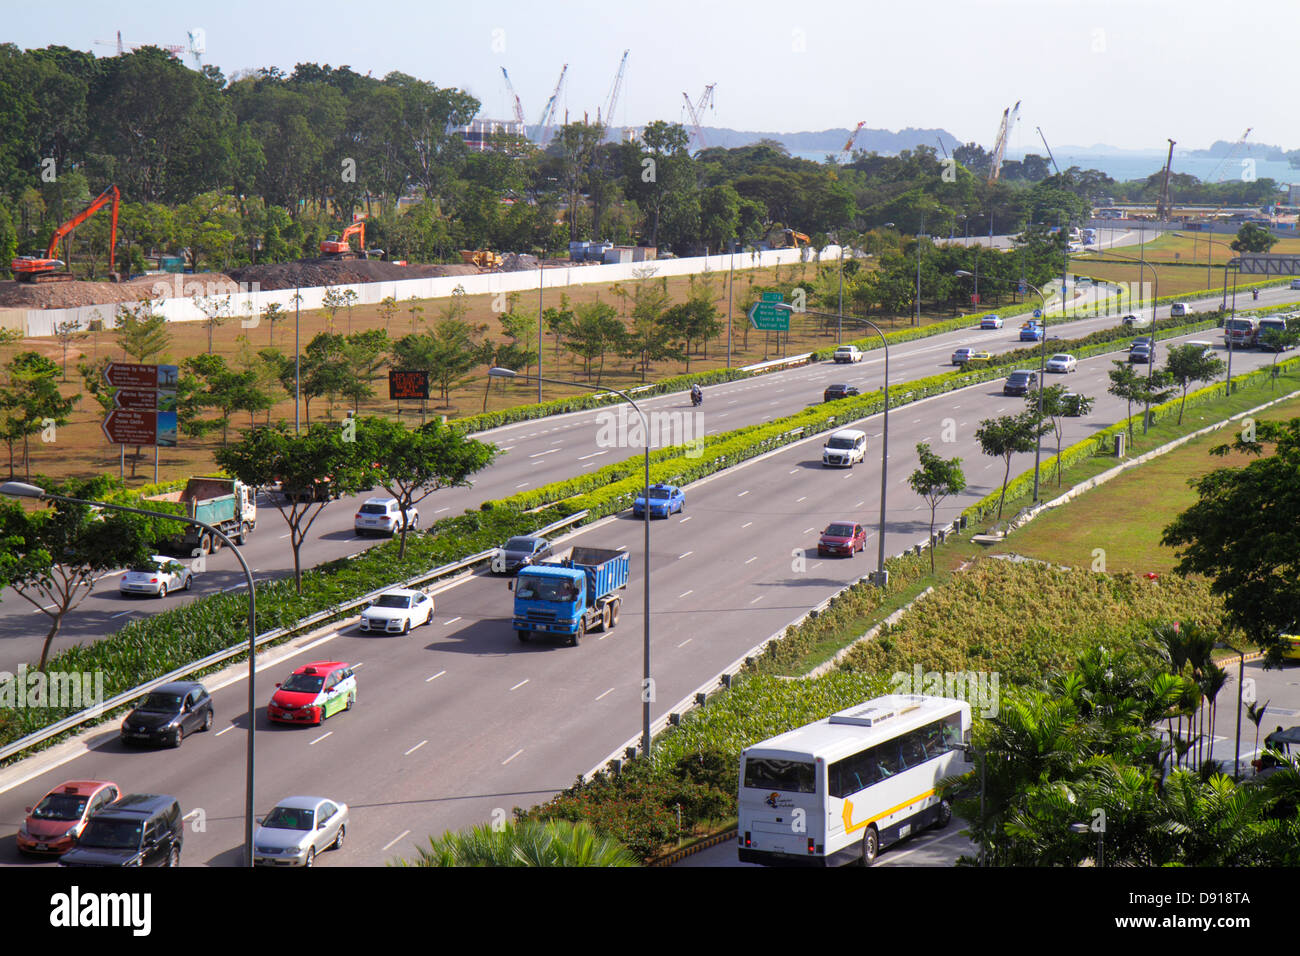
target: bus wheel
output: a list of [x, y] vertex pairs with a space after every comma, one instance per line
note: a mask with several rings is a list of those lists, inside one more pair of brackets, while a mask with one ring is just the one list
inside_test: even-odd
[[937, 830], [941, 830], [948, 826], [952, 818], [952, 807], [950, 801], [944, 799], [939, 803], [933, 828]]
[[861, 866], [871, 866], [874, 862], [877, 856], [879, 847], [878, 838], [878, 834], [874, 826], [868, 828], [863, 840]]

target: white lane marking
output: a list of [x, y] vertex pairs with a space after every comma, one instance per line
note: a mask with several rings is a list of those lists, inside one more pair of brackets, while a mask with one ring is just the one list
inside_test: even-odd
[[523, 749], [522, 748], [518, 750], [504, 761], [502, 762], [502, 766], [506, 765], [522, 753]]
[[679, 599], [684, 598], [689, 595], [693, 593], [693, 589], [688, 589], [688, 590], [679, 595]]
[[757, 559], [757, 556], [755, 555], [743, 563], [747, 564], [751, 563]]
[[503, 446], [499, 449], [504, 452], [511, 450], [511, 449], [516, 446], [513, 445], [509, 445], [511, 446]]
[[411, 832], [409, 829], [404, 831], [386, 845], [381, 848], [381, 852], [386, 851], [401, 840]]
[[807, 496], [804, 496], [797, 499], [796, 503], [799, 503], [807, 499]]
[[746, 523], [742, 525], [742, 529], [750, 527], [753, 523], [752, 521]]
[[233, 585], [222, 590], [222, 593], [227, 593], [238, 590], [244, 589], [248, 586], [245, 584], [239, 584], [237, 585]]
[[864, 500], [860, 500], [860, 501], [856, 503], [854, 507], [856, 508], [861, 507], [865, 504]]
[[423, 740], [418, 744], [408, 750], [404, 754], [404, 756], [408, 756], [422, 747], [429, 741]]
[[579, 456], [578, 460], [582, 461], [591, 458], [598, 457], [609, 453], [606, 449], [606, 451], [602, 451], [583, 456]]
[[134, 613], [136, 609], [130, 609], [111, 616], [111, 620], [128, 614]]
[[236, 729], [235, 725], [232, 725], [216, 733], [214, 736], [218, 737], [229, 731]]
[[796, 474], [801, 470], [797, 468], [790, 470], [789, 474]]
[[741, 497], [745, 496], [749, 493], [749, 489], [738, 494], [737, 497]]
[[680, 555], [679, 556], [679, 560], [689, 556], [695, 552], [689, 551], [685, 553]]
[[683, 647], [687, 644], [691, 642], [692, 638], [688, 638], [676, 646], [679, 648]]
[[426, 683], [430, 682], [442, 676], [446, 673], [445, 669], [433, 675], [425, 680]]
[[351, 665], [350, 666], [354, 669], [364, 666], [364, 662], [358, 662]]
[[515, 485], [516, 489], [521, 489], [525, 487], [530, 483], [528, 482], [524, 482], [516, 486]]
[[311, 741], [310, 746], [325, 739], [333, 734], [333, 731], [329, 731], [319, 737], [315, 740]]
[[754, 599], [750, 602], [751, 605], [754, 604], [763, 599], [763, 598], [762, 594]]
[[454, 623], [462, 619], [461, 615], [456, 617], [448, 620], [444, 622], [445, 625], [449, 625]]
[[596, 701], [598, 701], [614, 691], [615, 687], [612, 687], [595, 698]]
[[811, 527], [807, 529], [800, 533], [804, 534], [808, 534], [814, 531], [816, 527]]
[[532, 458], [539, 457], [561, 450], [557, 448], [553, 448], [542, 452], [530, 454], [528, 457]]
[[433, 513], [435, 514], [439, 514], [449, 510], [449, 507], [443, 507], [445, 508], [438, 509]]
[[279, 539], [284, 539], [290, 537], [290, 536], [289, 532], [285, 534], [281, 535], [280, 534]]
[[681, 517], [679, 523], [684, 523], [690, 520], [694, 516], [687, 516]]
[[530, 679], [524, 679], [524, 680], [511, 687], [510, 692], [521, 687], [528, 683]]

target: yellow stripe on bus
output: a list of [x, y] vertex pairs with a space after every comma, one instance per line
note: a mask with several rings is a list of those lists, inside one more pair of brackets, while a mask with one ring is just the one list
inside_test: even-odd
[[844, 802], [844, 807], [842, 816], [846, 834], [862, 829], [879, 820], [920, 801], [935, 795], [935, 790], [932, 789], [912, 799], [887, 810], [875, 816], [855, 824], [852, 823], [853, 804], [848, 798]]

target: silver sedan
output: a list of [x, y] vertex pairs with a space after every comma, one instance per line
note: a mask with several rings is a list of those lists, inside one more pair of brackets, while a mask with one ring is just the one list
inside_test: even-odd
[[284, 799], [265, 817], [258, 821], [259, 826], [254, 835], [254, 864], [259, 865], [284, 866], [313, 866], [318, 852], [341, 848], [344, 842], [348, 820], [348, 807], [344, 804], [327, 798], [308, 796], [297, 796]]

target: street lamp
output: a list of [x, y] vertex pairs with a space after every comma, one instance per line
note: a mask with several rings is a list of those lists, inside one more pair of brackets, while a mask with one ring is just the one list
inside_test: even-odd
[[[1232, 323], [1235, 319], [1235, 304], [1237, 280], [1240, 270], [1239, 265], [1233, 272], [1233, 288], [1231, 312], [1229, 319], [1225, 323], [1225, 339], [1228, 355], [1226, 378], [1226, 386], [1227, 396], [1231, 396], [1231, 376], [1233, 348], [1232, 333]], [[1221, 308], [1227, 308], [1227, 276], [1229, 267], [1234, 261], [1239, 263], [1240, 259], [1234, 258], [1225, 263], [1224, 272], [1223, 298]], [[1224, 247], [1230, 251], [1234, 251], [1229, 244], [1215, 240], [1205, 239], [1207, 243]], [[1176, 237], [1186, 238], [1185, 234], [1173, 233]]]
[[[878, 542], [878, 567], [875, 576], [877, 586], [883, 590], [887, 585], [888, 576], [884, 566], [885, 558], [886, 503], [887, 497], [888, 425], [889, 400], [888, 389], [888, 378], [889, 362], [888, 343], [882, 330], [869, 320], [854, 316], [848, 316], [844, 319], [857, 322], [872, 329], [880, 336], [885, 356], [883, 386], [884, 396], [882, 434], [882, 464]], [[796, 311], [792, 305], [785, 303], [776, 303], [776, 308], [791, 312]], [[803, 310], [805, 314], [809, 314], [833, 317], [829, 314], [811, 310]]]
[[97, 508], [177, 521], [200, 527], [206, 532], [219, 538], [237, 557], [243, 569], [248, 592], [249, 604], [248, 716], [245, 809], [245, 866], [253, 866], [254, 785], [255, 755], [254, 737], [255, 727], [255, 658], [256, 654], [255, 591], [251, 571], [239, 550], [225, 533], [210, 525], [190, 517], [140, 509], [102, 502], [85, 500], [49, 493], [40, 487], [25, 483], [11, 481], [0, 485], [0, 495], [85, 505]]
[[1244, 653], [1235, 647], [1224, 641], [1215, 642], [1215, 647], [1232, 651], [1238, 655], [1239, 666], [1238, 683], [1238, 708], [1236, 730], [1236, 740], [1234, 754], [1234, 781], [1239, 781], [1240, 777], [1239, 766], [1240, 754], [1241, 718], [1243, 702], [1244, 668]]
[[1137, 263], [1143, 268], [1150, 268], [1153, 275], [1153, 299], [1152, 304], [1151, 347], [1148, 357], [1148, 375], [1147, 392], [1144, 411], [1143, 435], [1148, 433], [1150, 419], [1150, 403], [1151, 385], [1155, 362], [1155, 332], [1158, 313], [1158, 273], [1153, 264], [1147, 263], [1144, 258], [1136, 258], [1115, 253], [1112, 248], [1108, 254], [1124, 260]]
[[491, 367], [488, 373], [490, 377], [509, 379], [524, 379], [617, 394], [630, 404], [641, 418], [645, 443], [644, 454], [644, 573], [644, 616], [642, 710], [642, 754], [649, 759], [651, 742], [650, 723], [650, 682], [651, 678], [650, 661], [650, 520], [651, 514], [649, 490], [650, 484], [650, 432], [646, 416], [628, 394], [617, 389], [600, 387], [589, 384], [520, 374], [513, 370], [500, 367]]
[[[1104, 828], [1097, 828], [1098, 840], [1096, 862], [1097, 867], [1104, 867]], [[1089, 833], [1092, 828], [1088, 823], [1074, 823], [1069, 825], [1068, 829], [1071, 833], [1083, 835]]]

